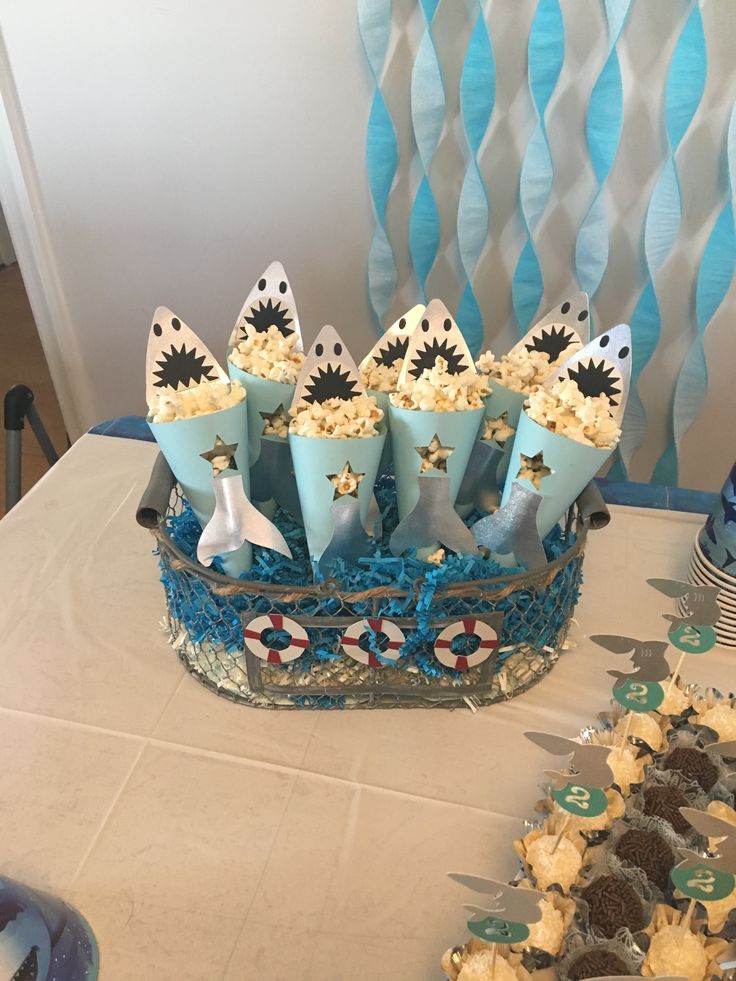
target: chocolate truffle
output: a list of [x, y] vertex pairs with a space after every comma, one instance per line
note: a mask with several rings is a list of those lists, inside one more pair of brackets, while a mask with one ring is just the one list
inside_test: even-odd
[[583, 889], [581, 895], [588, 905], [590, 925], [607, 938], [612, 938], [620, 928], [626, 927], [633, 933], [643, 929], [645, 925], [644, 912], [641, 900], [632, 887], [622, 879], [610, 874], [606, 874], [599, 877]]
[[680, 746], [673, 749], [664, 760], [663, 769], [682, 773], [686, 778], [697, 783], [706, 792], [712, 789], [718, 778], [718, 769], [714, 763], [707, 754], [693, 747], [686, 747]]
[[572, 962], [568, 971], [569, 981], [583, 981], [590, 978], [613, 976], [625, 976], [629, 974], [629, 969], [622, 959], [611, 951], [602, 949], [590, 949], [585, 951]]
[[670, 873], [675, 863], [674, 853], [665, 840], [655, 832], [633, 827], [622, 835], [615, 848], [616, 855], [623, 861], [644, 871], [648, 879], [664, 892], [668, 886]]
[[689, 823], [681, 814], [679, 808], [692, 805], [680, 789], [667, 785], [653, 785], [644, 790], [644, 813], [649, 816], [658, 817], [668, 822], [678, 834], [687, 834], [693, 831]]

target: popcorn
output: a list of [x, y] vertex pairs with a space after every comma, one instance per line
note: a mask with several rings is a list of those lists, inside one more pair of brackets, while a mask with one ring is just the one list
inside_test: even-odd
[[564, 354], [552, 365], [548, 353], [535, 350], [528, 350], [523, 346], [519, 349], [509, 353], [496, 360], [490, 350], [482, 354], [475, 365], [481, 373], [500, 382], [505, 388], [524, 393], [529, 393], [536, 387], [545, 381], [557, 363], [564, 359]]
[[426, 472], [433, 469], [446, 473], [447, 471], [447, 460], [452, 452], [452, 447], [443, 447], [436, 433], [426, 447], [417, 448], [422, 460], [421, 467], [421, 472]]
[[296, 408], [288, 430], [295, 435], [311, 437], [346, 438], [366, 438], [378, 435], [378, 426], [384, 415], [373, 396], [360, 395], [351, 400], [329, 399], [322, 403], [309, 403], [301, 402]]
[[538, 388], [530, 394], [527, 404], [527, 414], [533, 420], [551, 431], [586, 445], [609, 449], [615, 447], [621, 434], [620, 428], [612, 416], [610, 403], [605, 396], [584, 396], [573, 380], [568, 379], [554, 383], [550, 391]]
[[237, 382], [209, 381], [182, 391], [157, 394], [149, 406], [149, 421], [156, 423], [171, 422], [203, 415], [229, 408], [243, 400], [246, 396], [245, 389]]
[[392, 404], [398, 408], [425, 411], [463, 411], [482, 407], [490, 389], [484, 377], [469, 369], [454, 375], [449, 373], [447, 361], [443, 357], [438, 357], [433, 367], [424, 370], [419, 378], [407, 382], [400, 391], [392, 393], [390, 397]]
[[275, 326], [271, 326], [265, 331], [252, 333], [239, 343], [229, 354], [229, 361], [242, 370], [261, 378], [294, 385], [304, 360], [304, 354], [295, 350], [298, 339], [296, 332], [286, 336]]
[[361, 380], [367, 388], [387, 393], [395, 392], [398, 386], [398, 379], [404, 363], [403, 359], [397, 359], [391, 366], [372, 360], [366, 367], [361, 369]]
[[428, 563], [434, 564], [439, 567], [444, 560], [446, 555], [445, 549], [439, 547], [436, 551], [427, 556], [426, 561]]
[[277, 436], [283, 438], [287, 438], [288, 434], [289, 418], [282, 405], [274, 413], [262, 413], [264, 420], [263, 436]]
[[502, 448], [508, 439], [512, 438], [515, 434], [516, 430], [508, 424], [508, 412], [503, 412], [498, 418], [494, 419], [486, 417], [484, 421], [484, 427], [481, 439], [486, 440], [492, 440], [499, 444]]
[[343, 496], [348, 495], [357, 497], [358, 486], [365, 474], [360, 473], [355, 473], [348, 462], [339, 474], [332, 475], [328, 478], [336, 489], [337, 496]]

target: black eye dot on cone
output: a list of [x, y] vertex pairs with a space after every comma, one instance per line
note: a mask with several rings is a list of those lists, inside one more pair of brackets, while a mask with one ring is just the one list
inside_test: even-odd
[[399, 329], [404, 329], [406, 325], [406, 319], [402, 317], [400, 320], [398, 325]]
[[324, 350], [323, 345], [321, 344], [317, 344], [315, 348], [315, 354], [319, 357], [323, 356]]
[[258, 288], [260, 291], [264, 291], [266, 287], [266, 280], [265, 278], [261, 278], [258, 282]]
[[174, 330], [179, 331], [181, 326], [181, 324], [178, 318], [173, 318], [172, 321], [172, 326]]
[[333, 350], [335, 355], [337, 356], [341, 355], [342, 351], [342, 346], [340, 343], [336, 343], [334, 346]]
[[448, 318], [444, 320], [443, 326], [445, 331], [448, 332], [450, 331], [452, 327], [452, 323], [450, 319]]
[[429, 320], [425, 318], [422, 322], [421, 326], [423, 331], [425, 332], [429, 331]]
[[153, 326], [153, 331], [155, 335], [155, 336], [160, 337], [162, 334], [162, 328], [160, 324], [156, 323]]
[[285, 281], [281, 281], [279, 285], [279, 292], [284, 295], [287, 290], [287, 284]]
[[584, 322], [588, 317], [589, 311], [586, 309], [580, 312], [577, 318], [579, 322]]
[[561, 312], [563, 315], [568, 313], [570, 309], [571, 304], [567, 301], [562, 304], [561, 308]]
[[605, 335], [600, 338], [599, 345], [603, 348], [605, 347], [609, 344], [610, 338], [609, 336]]
[[625, 346], [620, 349], [619, 353], [619, 357], [622, 358], [626, 358], [628, 355], [630, 350], [628, 346]]

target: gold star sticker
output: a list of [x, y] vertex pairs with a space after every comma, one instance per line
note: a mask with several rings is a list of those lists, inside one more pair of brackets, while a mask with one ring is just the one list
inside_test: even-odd
[[437, 434], [434, 434], [428, 445], [415, 447], [415, 451], [419, 454], [422, 460], [421, 468], [421, 472], [425, 472], [433, 469], [447, 474], [447, 461], [454, 448], [452, 447], [443, 446]]
[[237, 465], [235, 461], [234, 456], [239, 444], [237, 442], [232, 444], [226, 444], [220, 436], [216, 435], [213, 447], [204, 453], [199, 455], [211, 464], [212, 468], [212, 476], [215, 477], [225, 470], [233, 470], [237, 471]]
[[335, 488], [333, 496], [333, 501], [343, 496], [350, 496], [358, 498], [358, 487], [365, 474], [353, 471], [352, 467], [348, 461], [340, 473], [326, 475]]
[[539, 488], [543, 479], [555, 472], [544, 463], [543, 452], [541, 451], [530, 457], [520, 452], [520, 467], [517, 475], [517, 479], [525, 479], [531, 481], [536, 488]]
[[263, 435], [277, 435], [286, 438], [288, 435], [289, 417], [282, 403], [276, 408], [274, 412], [261, 412], [259, 413], [264, 421]]

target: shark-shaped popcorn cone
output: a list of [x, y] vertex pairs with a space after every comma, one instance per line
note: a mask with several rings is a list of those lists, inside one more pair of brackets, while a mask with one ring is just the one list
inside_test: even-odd
[[[627, 395], [631, 361], [631, 335], [628, 325], [618, 325], [583, 348], [557, 369], [543, 388], [530, 396], [529, 405], [521, 415], [511, 453], [509, 473], [502, 499], [502, 507], [507, 504], [515, 481], [540, 495], [541, 501], [537, 513], [537, 525], [540, 536], [545, 537], [611, 455], [621, 434], [617, 424], [623, 415]], [[574, 396], [577, 400], [575, 409], [570, 408]], [[597, 410], [590, 399], [596, 399]], [[582, 405], [584, 396], [591, 397]], [[567, 389], [557, 394], [559, 388]]]
[[399, 392], [390, 399], [389, 422], [392, 439], [399, 516], [403, 521], [419, 503], [419, 477], [433, 468], [449, 477], [448, 499], [451, 505], [455, 502], [484, 413], [482, 381], [476, 373], [471, 355], [459, 328], [442, 302], [435, 299], [426, 308], [419, 325], [411, 337], [399, 381]]
[[346, 494], [359, 500], [360, 519], [364, 527], [368, 524], [373, 490], [386, 437], [386, 426], [375, 400], [368, 396], [354, 362], [334, 327], [324, 326], [308, 352], [298, 379], [291, 409], [292, 417], [289, 440], [305, 531], [311, 557], [318, 561], [334, 537], [333, 502]]
[[[388, 418], [390, 393], [396, 390], [398, 380], [408, 348], [409, 340], [420, 321], [425, 309], [423, 303], [414, 306], [388, 327], [360, 364], [361, 377], [369, 394], [375, 398], [385, 417]], [[388, 432], [378, 473], [386, 472], [392, 460], [391, 436]]]
[[[147, 356], [147, 392], [149, 396], [149, 426], [181, 488], [202, 527], [207, 525], [214, 513], [216, 502], [212, 479], [223, 470], [229, 469], [239, 474], [246, 496], [250, 493], [247, 442], [247, 403], [245, 392], [239, 385], [231, 383], [226, 374], [193, 332], [165, 307], [156, 310], [149, 336]], [[241, 547], [222, 556], [223, 566], [228, 574], [236, 577], [250, 568], [252, 557], [251, 545], [246, 541]], [[167, 382], [164, 388], [158, 380]]]
[[[265, 271], [248, 295], [231, 336], [227, 364], [230, 377], [240, 382], [248, 394], [248, 451], [251, 468], [256, 465], [261, 454], [262, 439], [285, 440], [288, 426], [288, 408], [294, 396], [295, 384], [303, 359], [300, 325], [292, 291], [281, 262], [273, 262]], [[265, 499], [258, 496], [257, 500], [267, 500], [276, 495], [268, 486], [270, 476], [265, 471], [254, 478], [253, 484], [260, 494], [269, 491]], [[284, 473], [283, 480], [291, 481], [291, 473]]]
[[[515, 431], [530, 388], [552, 372], [553, 368], [581, 349], [589, 334], [589, 303], [587, 294], [581, 291], [567, 298], [536, 323], [517, 344], [512, 347], [505, 359], [495, 363], [489, 378], [491, 392], [486, 401], [486, 419], [489, 427]], [[473, 504], [485, 510], [488, 503], [495, 500], [508, 469], [513, 437], [513, 431], [501, 441], [496, 441], [495, 448], [503, 451], [500, 461], [479, 449], [473, 454], [458, 499], [466, 507]], [[548, 361], [541, 360], [540, 355], [545, 355]], [[478, 363], [483, 366], [484, 357]], [[481, 439], [485, 438], [481, 429]]]

